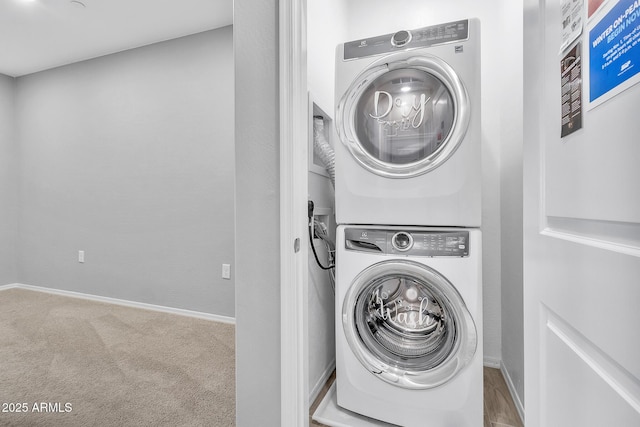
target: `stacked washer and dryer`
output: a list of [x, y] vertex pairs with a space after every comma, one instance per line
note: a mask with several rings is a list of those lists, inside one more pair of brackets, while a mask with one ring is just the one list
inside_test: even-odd
[[336, 175], [336, 338], [337, 402], [340, 407], [371, 418], [403, 426], [436, 426], [475, 427], [483, 424], [481, 236], [480, 26], [476, 18], [344, 43], [336, 49], [336, 128], [339, 140], [335, 147]]

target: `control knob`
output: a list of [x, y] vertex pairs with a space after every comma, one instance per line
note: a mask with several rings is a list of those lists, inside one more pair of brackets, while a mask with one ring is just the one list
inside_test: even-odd
[[407, 44], [411, 41], [412, 36], [410, 32], [405, 30], [402, 30], [397, 32], [393, 35], [391, 40], [391, 44], [396, 47], [401, 47]]
[[392, 238], [392, 246], [397, 250], [403, 252], [409, 250], [413, 245], [413, 237], [407, 232], [402, 231], [395, 234]]

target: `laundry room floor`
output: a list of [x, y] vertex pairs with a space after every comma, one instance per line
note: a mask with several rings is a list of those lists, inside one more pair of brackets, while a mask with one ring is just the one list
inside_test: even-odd
[[[484, 367], [484, 427], [523, 427], [523, 424], [519, 416], [505, 381], [499, 369]], [[323, 389], [310, 409], [310, 427], [329, 427], [311, 420], [311, 417], [329, 389], [335, 380], [335, 371], [325, 385]]]

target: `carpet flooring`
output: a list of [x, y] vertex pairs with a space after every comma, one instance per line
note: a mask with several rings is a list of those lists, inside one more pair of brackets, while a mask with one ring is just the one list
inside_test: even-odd
[[0, 426], [206, 426], [235, 426], [235, 327], [231, 325], [182, 316], [20, 289], [0, 290], [0, 421]]

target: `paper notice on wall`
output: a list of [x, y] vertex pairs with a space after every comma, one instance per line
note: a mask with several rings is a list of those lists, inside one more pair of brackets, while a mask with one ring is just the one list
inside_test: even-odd
[[594, 20], [590, 21], [588, 33], [589, 47], [589, 108], [592, 108], [612, 98], [640, 81], [640, 0], [620, 0], [616, 2], [608, 2], [612, 7], [605, 7]]
[[582, 127], [582, 57], [581, 52], [583, 43], [579, 42], [563, 58], [561, 62], [561, 109], [562, 113], [561, 122], [561, 137], [564, 137], [576, 131]]
[[565, 51], [582, 33], [583, 26], [584, 4], [584, 0], [562, 0], [561, 4], [562, 22], [562, 42], [560, 50], [561, 53]]

